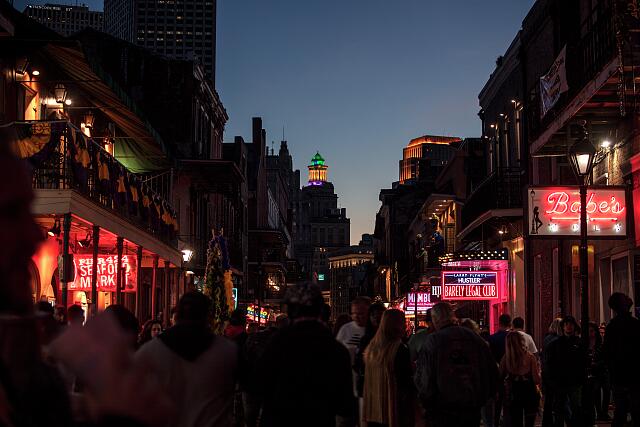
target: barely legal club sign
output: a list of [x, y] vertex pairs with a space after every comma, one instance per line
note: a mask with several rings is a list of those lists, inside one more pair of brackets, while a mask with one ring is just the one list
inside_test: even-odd
[[[529, 198], [528, 226], [529, 235], [547, 237], [569, 236], [580, 237], [580, 199], [578, 187], [531, 187], [528, 192]], [[586, 210], [588, 227], [587, 232], [589, 237], [624, 237], [626, 233], [626, 204], [625, 189], [620, 187], [594, 187], [587, 190]]]
[[494, 271], [444, 271], [442, 274], [442, 300], [492, 300], [498, 298], [497, 279], [497, 273]]

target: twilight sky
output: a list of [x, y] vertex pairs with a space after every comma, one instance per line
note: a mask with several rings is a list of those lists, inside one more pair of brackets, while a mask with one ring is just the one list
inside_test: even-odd
[[[236, 134], [251, 140], [251, 116], [262, 116], [268, 140], [277, 150], [284, 129], [296, 168], [302, 169], [306, 179], [306, 165], [318, 149], [329, 165], [329, 178], [335, 185], [340, 204], [351, 219], [351, 243], [357, 244], [362, 233], [371, 233], [379, 205], [378, 192], [398, 179], [398, 164], [403, 148], [412, 138], [427, 134], [480, 136], [477, 96], [494, 68], [496, 57], [504, 53], [535, 0], [218, 0], [217, 89], [230, 116], [224, 139], [229, 143]], [[102, 9], [102, 0], [84, 0], [93, 9]], [[29, 0], [15, 0], [15, 7], [22, 11]], [[57, 2], [53, 0], [35, 0], [34, 3]]]

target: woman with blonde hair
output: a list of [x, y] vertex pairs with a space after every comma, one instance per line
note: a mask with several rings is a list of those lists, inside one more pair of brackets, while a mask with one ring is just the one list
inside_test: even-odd
[[396, 308], [384, 312], [380, 325], [375, 335], [365, 350], [364, 354], [365, 364], [363, 418], [368, 427], [381, 426], [395, 427], [414, 426], [413, 394], [414, 390], [409, 350], [402, 341], [406, 331], [404, 313]]
[[524, 338], [518, 331], [508, 333], [506, 340], [505, 354], [500, 363], [500, 371], [505, 384], [505, 411], [508, 411], [509, 416], [504, 418], [509, 421], [504, 425], [515, 427], [534, 427], [540, 399], [538, 387], [541, 383], [540, 369], [537, 358], [527, 350]]

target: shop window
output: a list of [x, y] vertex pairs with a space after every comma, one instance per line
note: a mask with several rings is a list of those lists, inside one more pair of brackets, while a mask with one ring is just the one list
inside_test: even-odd
[[611, 261], [612, 279], [612, 291], [624, 293], [628, 295], [629, 293], [629, 280], [628, 257], [626, 256]]

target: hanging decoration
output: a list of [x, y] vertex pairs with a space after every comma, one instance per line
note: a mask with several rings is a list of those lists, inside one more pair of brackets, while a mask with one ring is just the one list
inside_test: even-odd
[[212, 239], [210, 240], [207, 252], [207, 258], [205, 274], [204, 294], [210, 297], [212, 301], [211, 311], [210, 316], [214, 333], [218, 334], [222, 334], [225, 322], [229, 317], [232, 305], [232, 288], [231, 275], [229, 269], [229, 260], [226, 242], [222, 234], [216, 235], [215, 230], [212, 230]]

